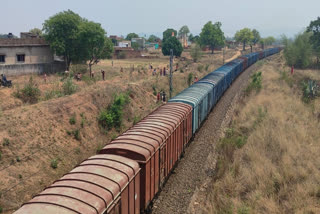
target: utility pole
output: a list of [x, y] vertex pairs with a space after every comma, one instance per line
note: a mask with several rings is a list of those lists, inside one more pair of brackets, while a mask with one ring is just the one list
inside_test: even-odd
[[225, 63], [225, 47], [223, 47], [223, 66]]
[[169, 88], [170, 86], [169, 92], [169, 96], [171, 100], [172, 97], [172, 89], [173, 91], [172, 84], [172, 77], [173, 73], [172, 69], [173, 59], [173, 49], [170, 49], [170, 67], [169, 82]]

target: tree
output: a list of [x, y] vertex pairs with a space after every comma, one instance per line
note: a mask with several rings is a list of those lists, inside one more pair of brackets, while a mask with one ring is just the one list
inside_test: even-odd
[[173, 29], [167, 29], [167, 30], [163, 32], [163, 38], [162, 42], [163, 42], [168, 38], [172, 37], [172, 33], [174, 33], [174, 36], [177, 36], [177, 31]]
[[72, 61], [77, 58], [77, 54], [82, 54], [78, 52], [84, 49], [79, 49], [77, 41], [78, 37], [79, 30], [79, 26], [83, 19], [77, 14], [70, 10], [66, 11], [63, 11], [49, 18], [43, 25], [43, 31], [45, 32], [44, 36], [45, 40], [49, 42], [51, 49], [59, 56], [63, 56], [66, 62], [66, 66], [68, 70]]
[[136, 42], [132, 42], [131, 45], [131, 47], [135, 50], [139, 50], [139, 44]]
[[190, 54], [194, 62], [196, 62], [200, 59], [202, 54], [201, 49], [199, 45], [200, 44], [195, 44], [191, 49]]
[[298, 68], [305, 68], [311, 65], [312, 61], [312, 46], [310, 42], [312, 34], [313, 33], [307, 32], [306, 32], [298, 34], [295, 38], [294, 41], [291, 41], [284, 36], [282, 38], [283, 43], [285, 47], [284, 50], [284, 54], [286, 61], [289, 66], [294, 66]]
[[166, 56], [170, 55], [170, 49], [173, 49], [173, 55], [177, 56], [181, 56], [181, 54], [183, 50], [183, 48], [179, 40], [175, 37], [168, 37], [162, 44], [162, 53]]
[[310, 40], [312, 44], [314, 52], [317, 58], [317, 64], [319, 64], [320, 50], [320, 17], [319, 17], [315, 20], [310, 22], [309, 27], [308, 25], [307, 30], [308, 32], [312, 32], [312, 34], [310, 38]]
[[160, 38], [154, 35], [150, 35], [147, 41], [150, 42], [152, 42], [153, 43], [158, 41], [159, 39]]
[[138, 34], [134, 33], [129, 33], [126, 37], [125, 39], [129, 41], [133, 40], [131, 39], [134, 38], [138, 38], [139, 37]]
[[214, 48], [219, 47], [217, 46], [222, 46], [224, 45], [224, 41], [225, 39], [223, 31], [221, 29], [221, 24], [220, 22], [216, 22], [214, 25], [210, 20], [208, 23], [206, 23], [202, 29], [202, 32], [200, 33], [200, 37], [199, 41], [201, 45], [206, 46], [208, 45], [210, 48], [212, 52], [212, 55], [214, 52]]
[[255, 29], [252, 30], [253, 37], [252, 41], [253, 45], [255, 45], [260, 41], [261, 37], [259, 31], [258, 31]]
[[79, 56], [78, 61], [86, 60], [88, 64], [90, 72], [90, 77], [92, 70], [92, 65], [96, 64], [102, 59], [111, 58], [113, 51], [113, 45], [111, 40], [105, 36], [106, 33], [99, 23], [92, 22], [90, 21], [84, 20], [79, 27], [78, 44], [81, 49], [83, 49], [78, 56]]
[[264, 39], [264, 43], [266, 46], [271, 45], [277, 40], [273, 37], [271, 36], [268, 37]]
[[243, 51], [245, 51], [245, 47], [247, 43], [249, 43], [253, 40], [253, 36], [252, 32], [249, 28], [245, 28], [241, 30], [236, 32], [235, 36], [235, 40], [238, 42], [244, 43], [243, 44]]
[[181, 27], [178, 34], [180, 38], [181, 37], [186, 36], [186, 38], [189, 32], [190, 34], [190, 31], [188, 27], [188, 26], [185, 25]]
[[38, 28], [34, 28], [28, 31], [33, 34], [38, 36], [39, 37], [43, 36], [42, 35], [42, 30], [41, 30]]

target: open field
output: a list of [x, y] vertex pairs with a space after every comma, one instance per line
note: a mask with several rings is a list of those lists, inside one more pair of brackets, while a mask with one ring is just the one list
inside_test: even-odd
[[[49, 76], [46, 84], [41, 76], [32, 76], [42, 93], [40, 101], [35, 104], [25, 104], [13, 96], [14, 91], [28, 82], [29, 76], [12, 77], [14, 84], [14, 88], [0, 88], [1, 99], [0, 126], [0, 150], [1, 154], [0, 165], [0, 205], [6, 213], [10, 213], [54, 181], [70, 170], [84, 159], [94, 154], [113, 138], [131, 126], [135, 120], [139, 120], [157, 107], [156, 97], [153, 93], [153, 87], [158, 91], [164, 89], [168, 96], [168, 77], [152, 76], [150, 69], [138, 71], [138, 64], [142, 65], [165, 66], [168, 61], [166, 57], [158, 59], [114, 60], [114, 67], [111, 66], [111, 61], [107, 60], [94, 67], [96, 81], [86, 80], [74, 83], [79, 87], [76, 93], [68, 96], [56, 97], [46, 100], [44, 95], [46, 91], [61, 89], [62, 76], [57, 74]], [[183, 68], [183, 72], [179, 70], [173, 74], [174, 94], [175, 94], [187, 87], [187, 76], [192, 73], [200, 78], [209, 72], [222, 65], [222, 57], [221, 52], [213, 55], [205, 54], [199, 63], [192, 63], [186, 55], [187, 60], [179, 62], [179, 67]], [[106, 107], [112, 102], [114, 94], [130, 91], [130, 104], [124, 109], [123, 124], [120, 130], [111, 130], [107, 133], [99, 127], [97, 118], [100, 111]], [[102, 75], [98, 72], [101, 68], [106, 70], [107, 81], [99, 80]], [[232, 58], [238, 51], [230, 50], [225, 57]], [[198, 65], [209, 65], [207, 69], [203, 68], [199, 72]], [[135, 64], [135, 70], [131, 72], [130, 65]], [[123, 72], [119, 71], [123, 66]], [[71, 123], [71, 119], [76, 122]]]
[[320, 70], [296, 70], [294, 76], [289, 75], [291, 69], [284, 65], [283, 56], [276, 55], [272, 61], [265, 61], [260, 70], [262, 74], [262, 88], [260, 92], [252, 92], [249, 96], [245, 96], [235, 110], [229, 128], [225, 130], [225, 135], [216, 146], [215, 153], [218, 157], [216, 163], [210, 162], [216, 166], [213, 178], [208, 181], [205, 189], [202, 194], [201, 210], [196, 213], [316, 213], [320, 213], [320, 132], [320, 99], [318, 98], [307, 103], [302, 100], [303, 93], [301, 87], [302, 81], [311, 78], [320, 84]]

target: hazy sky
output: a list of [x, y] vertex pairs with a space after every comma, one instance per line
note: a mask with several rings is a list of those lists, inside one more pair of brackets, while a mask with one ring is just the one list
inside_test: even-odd
[[244, 27], [255, 28], [260, 32], [262, 36], [278, 36], [282, 34], [292, 36], [301, 31], [313, 20], [320, 16], [320, 0], [268, 0], [266, 1], [258, 0], [156, 0], [75, 0], [0, 0], [0, 33], [4, 33], [13, 32], [16, 36], [35, 27], [42, 28], [42, 23], [51, 16], [61, 11], [70, 9], [81, 16], [93, 21], [101, 23], [103, 27], [108, 33], [108, 35], [125, 35], [131, 32], [141, 33], [149, 35], [153, 33], [160, 35], [168, 28], [173, 28], [178, 30], [183, 25], [187, 25], [193, 34], [198, 34], [205, 23], [209, 21], [215, 22], [220, 21], [226, 36], [233, 36], [236, 31]]

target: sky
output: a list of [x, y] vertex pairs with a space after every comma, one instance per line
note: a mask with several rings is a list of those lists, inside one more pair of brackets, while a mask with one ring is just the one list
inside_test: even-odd
[[121, 35], [125, 36], [131, 32], [137, 33], [141, 36], [155, 34], [162, 37], [162, 32], [169, 28], [173, 28], [179, 30], [181, 26], [187, 25], [192, 33], [196, 35], [200, 33], [203, 25], [209, 21], [222, 23], [222, 29], [226, 36], [233, 37], [236, 31], [245, 27], [257, 29], [263, 37], [271, 36], [278, 37], [283, 34], [291, 37], [300, 32], [313, 20], [320, 16], [320, 0], [236, 0], [136, 0], [66, 0], [0, 0], [0, 34], [11, 32], [19, 37], [20, 32], [26, 32], [35, 27], [42, 29], [42, 24], [49, 18], [59, 12], [70, 9], [81, 16], [91, 21], [101, 23], [102, 27], [107, 31], [108, 35]]

